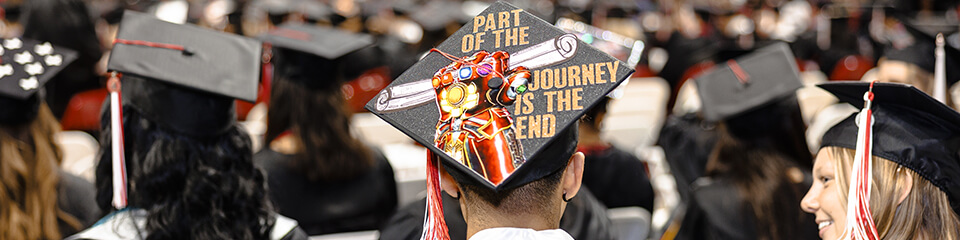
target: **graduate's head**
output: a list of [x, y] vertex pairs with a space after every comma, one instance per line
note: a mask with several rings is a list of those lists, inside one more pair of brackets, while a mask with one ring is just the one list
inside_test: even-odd
[[351, 113], [341, 87], [345, 82], [355, 79], [367, 70], [381, 65], [381, 52], [374, 44], [373, 36], [343, 31], [332, 28], [298, 24], [285, 24], [259, 37], [272, 46], [272, 63], [274, 67], [265, 139], [269, 143], [284, 133], [291, 133], [295, 150], [293, 165], [311, 180], [341, 180], [355, 177], [368, 171], [375, 163], [366, 146], [351, 134], [350, 121]]
[[[0, 168], [4, 177], [0, 182], [0, 207], [4, 212], [0, 218], [0, 239], [59, 239], [64, 237], [57, 227], [57, 222], [66, 223], [65, 227], [81, 230], [82, 225], [76, 218], [65, 212], [58, 205], [58, 198], [69, 198], [58, 194], [59, 175], [58, 171], [63, 155], [55, 141], [55, 136], [60, 130], [60, 125], [43, 99], [42, 87], [77, 57], [74, 51], [46, 42], [42, 43], [34, 40], [13, 38], [5, 40], [8, 44], [0, 54], [3, 64], [0, 68]], [[34, 62], [19, 62], [14, 60], [23, 60], [22, 56], [41, 55], [61, 58], [62, 62], [45, 62], [41, 56]]]
[[534, 217], [536, 221], [553, 222], [558, 223], [565, 207], [565, 203], [576, 195], [581, 185], [584, 162], [584, 154], [575, 151], [578, 141], [577, 128], [575, 124], [557, 136], [555, 141], [547, 146], [545, 151], [555, 152], [556, 154], [539, 155], [530, 161], [548, 161], [560, 163], [566, 163], [543, 171], [547, 174], [537, 179], [530, 179], [529, 182], [515, 188], [497, 191], [469, 181], [459, 181], [444, 170], [442, 176], [442, 189], [450, 195], [459, 199], [466, 217], [471, 218], [476, 218], [482, 221], [499, 221], [505, 216], [515, 216]]
[[236, 122], [235, 99], [255, 100], [262, 44], [254, 40], [190, 26], [165, 22], [144, 13], [124, 12], [108, 67], [111, 72], [124, 75], [120, 78], [112, 77], [108, 83], [111, 93], [102, 113], [101, 126], [102, 133], [97, 172], [98, 205], [106, 212], [127, 207], [140, 208], [147, 212], [145, 228], [139, 230], [147, 233], [147, 239], [266, 239], [272, 224], [272, 210], [266, 194], [265, 175], [253, 165], [251, 139]]
[[[883, 239], [907, 239], [928, 238], [957, 239], [960, 235], [955, 226], [960, 223], [958, 216], [957, 178], [960, 174], [960, 115], [913, 87], [901, 84], [876, 84], [873, 88], [872, 124], [870, 161], [872, 165], [871, 187], [869, 205], [878, 236]], [[816, 222], [821, 225], [823, 239], [837, 239], [852, 223], [845, 221], [853, 207], [847, 205], [852, 182], [855, 178], [853, 173], [858, 137], [858, 114], [853, 114], [830, 129], [823, 137], [823, 145], [817, 155], [813, 170], [814, 182], [801, 203], [803, 210], [816, 215]], [[869, 83], [821, 84], [821, 87], [836, 95], [843, 102], [848, 102], [857, 107], [864, 107], [863, 93], [867, 91]]]
[[[633, 72], [626, 64], [598, 50], [523, 10], [502, 1], [493, 4], [447, 40], [432, 50], [367, 104], [368, 109], [428, 149], [427, 159], [428, 211], [424, 234], [428, 239], [443, 238], [447, 231], [442, 221], [441, 186], [453, 196], [462, 196], [460, 201], [468, 224], [468, 234], [484, 228], [477, 222], [496, 222], [505, 226], [523, 227], [532, 222], [522, 219], [534, 219], [542, 226], [557, 229], [565, 200], [573, 197], [579, 189], [584, 155], [575, 152], [578, 140], [577, 123], [586, 110], [594, 106]], [[495, 36], [501, 32], [497, 28], [524, 28], [523, 40], [503, 42], [504, 38], [475, 39], [477, 35]], [[474, 217], [495, 214], [505, 220], [478, 221]], [[441, 166], [446, 184], [440, 184]], [[470, 40], [472, 44], [463, 43], [464, 39]]]

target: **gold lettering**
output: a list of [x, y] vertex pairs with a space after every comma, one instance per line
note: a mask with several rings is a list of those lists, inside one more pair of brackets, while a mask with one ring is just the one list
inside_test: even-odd
[[553, 112], [553, 98], [556, 94], [556, 92], [554, 91], [547, 91], [543, 93], [547, 98], [547, 112]]
[[505, 30], [505, 36], [504, 38], [505, 42], [505, 46], [508, 46], [517, 45], [518, 41], [518, 39], [517, 28], [511, 28]]
[[529, 29], [529, 26], [524, 26], [526, 27], [520, 27], [519, 30], [519, 44], [521, 45], [525, 45], [530, 43], [527, 40], [527, 38], [529, 34], [527, 33], [527, 29]]
[[529, 130], [527, 136], [529, 138], [539, 138], [541, 135], [542, 130], [541, 123], [541, 118], [540, 114], [535, 116], [531, 116], [527, 119], [528, 121], [528, 125], [527, 129]]
[[586, 85], [591, 84], [589, 85], [595, 84], [594, 77], [595, 75], [593, 74], [594, 70], [594, 65], [592, 64], [586, 64], [588, 65], [583, 65], [581, 66], [583, 82], [583, 85]]
[[570, 82], [570, 86], [578, 86], [582, 85], [580, 75], [580, 67], [575, 65], [573, 66], [569, 66], [567, 71], [568, 75], [568, 81]]
[[523, 122], [527, 119], [527, 116], [517, 116], [516, 119], [515, 123], [516, 127], [516, 131], [515, 132], [517, 136], [517, 139], [526, 139], [526, 137], [524, 134], [526, 126]]
[[541, 137], [548, 138], [548, 137], [552, 137], [555, 135], [556, 131], [556, 117], [552, 114], [544, 114], [542, 117], [541, 123], [540, 123], [543, 128], [543, 130], [541, 134]]
[[541, 77], [539, 73], [540, 73], [540, 70], [534, 70], [532, 74], [533, 78], [532, 81], [528, 82], [528, 91], [534, 91], [539, 89], [540, 88], [539, 84], [539, 80]]
[[501, 46], [501, 33], [505, 31], [503, 30], [496, 30], [491, 32], [496, 35], [495, 36], [495, 40], [496, 40], [495, 44], [495, 48], [500, 48]]
[[473, 26], [473, 33], [474, 33], [478, 32], [479, 28], [485, 21], [485, 20], [484, 16], [480, 15], [474, 17]]
[[524, 11], [521, 9], [517, 9], [509, 11], [514, 14], [514, 26], [518, 26], [520, 25], [520, 21], [519, 14]]
[[614, 61], [612, 62], [607, 62], [606, 64], [611, 77], [610, 80], [611, 83], [615, 83], [617, 80], [617, 74], [619, 63], [619, 61]]
[[510, 15], [510, 13], [508, 12], [499, 12], [499, 28], [505, 28], [510, 27], [509, 19]]
[[529, 114], [533, 113], [535, 109], [533, 104], [534, 94], [529, 92], [522, 95], [522, 102], [524, 106], [522, 113], [525, 114]]
[[573, 106], [572, 105], [573, 110], [582, 110], [583, 106], [581, 105], [583, 88], [576, 88], [572, 89], [572, 99], [571, 99]]
[[558, 91], [557, 92], [557, 111], [569, 111], [571, 108], [571, 95], [569, 89], [568, 90]]
[[485, 26], [484, 31], [488, 31], [496, 29], [496, 25], [493, 13], [489, 13], [486, 17]]
[[484, 41], [482, 37], [482, 36], [486, 34], [485, 32], [480, 32], [482, 33], [477, 33], [475, 39], [476, 37], [476, 43], [474, 49], [481, 49], [481, 43], [485, 42]]
[[595, 63], [596, 67], [595, 68], [595, 74], [596, 78], [595, 79], [597, 84], [607, 83], [606, 82], [606, 80], [602, 78], [602, 74], [604, 74], [605, 73], [603, 69], [601, 68], [604, 66], [603, 63]]
[[544, 90], [548, 90], [552, 88], [553, 88], [553, 84], [554, 78], [553, 69], [544, 69], [539, 72], [541, 72], [540, 85], [540, 89]]
[[561, 69], [556, 69], [555, 72], [556, 75], [554, 80], [555, 80], [554, 86], [559, 89], [567, 86], [567, 81], [566, 68], [559, 68]]
[[465, 34], [462, 38], [462, 42], [461, 51], [465, 53], [473, 50], [474, 42], [474, 36], [471, 34]]

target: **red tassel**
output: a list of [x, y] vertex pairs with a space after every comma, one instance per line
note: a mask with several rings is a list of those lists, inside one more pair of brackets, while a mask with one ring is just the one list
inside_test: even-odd
[[870, 208], [870, 201], [872, 166], [871, 158], [872, 154], [872, 131], [873, 119], [871, 107], [874, 96], [872, 92], [873, 83], [871, 83], [869, 90], [864, 95], [865, 104], [859, 115], [857, 115], [859, 128], [856, 154], [851, 176], [850, 187], [848, 194], [847, 213], [846, 226], [844, 230], [844, 235], [847, 235], [849, 239], [860, 240], [874, 240], [879, 239]]
[[421, 240], [450, 240], [448, 230], [443, 215], [443, 208], [440, 184], [439, 163], [437, 157], [432, 153], [427, 151], [427, 192], [426, 211]]

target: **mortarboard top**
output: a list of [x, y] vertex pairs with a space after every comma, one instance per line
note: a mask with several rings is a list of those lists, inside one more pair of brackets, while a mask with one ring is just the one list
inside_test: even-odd
[[696, 79], [696, 83], [703, 103], [703, 115], [707, 121], [720, 121], [755, 109], [795, 93], [802, 85], [793, 55], [786, 43], [776, 43], [769, 46], [756, 50], [752, 53], [733, 60], [728, 61], [724, 64]]
[[[876, 82], [873, 87], [874, 98], [872, 104], [873, 119], [872, 142], [872, 155], [884, 158], [911, 169], [945, 192], [955, 213], [960, 213], [960, 114], [919, 90], [909, 85], [896, 83], [884, 83]], [[822, 147], [834, 146], [857, 150], [858, 128], [855, 113], [828, 130], [823, 138]], [[869, 88], [870, 82], [833, 82], [817, 85], [838, 97], [841, 102], [847, 102], [858, 108], [862, 108], [864, 104], [864, 94]]]
[[522, 9], [501, 1], [491, 5], [409, 69], [367, 104], [366, 108], [432, 151], [438, 157], [448, 173], [460, 183], [497, 191], [509, 190], [542, 178], [562, 168], [576, 147], [576, 128], [569, 128], [591, 107], [633, 72], [626, 64], [594, 48]]
[[77, 58], [77, 53], [69, 49], [53, 45], [48, 42], [41, 42], [29, 39], [13, 38], [9, 39], [0, 39], [0, 107], [0, 124], [18, 124], [31, 120], [35, 117], [39, 100], [33, 97], [54, 76]]
[[[372, 36], [365, 34], [348, 32], [328, 27], [323, 27], [299, 24], [286, 24], [258, 37], [275, 48], [273, 59], [274, 65], [274, 75], [280, 78], [304, 84], [309, 87], [320, 88], [335, 86], [342, 82], [357, 76], [364, 70], [371, 68], [378, 64], [376, 60], [382, 56], [377, 53], [377, 49], [371, 45], [375, 42]], [[330, 77], [335, 79], [329, 82]]]
[[235, 120], [233, 98], [252, 102], [256, 100], [262, 45], [257, 41], [234, 35], [212, 31], [194, 26], [182, 25], [165, 22], [143, 13], [127, 11], [122, 19], [107, 69], [123, 73], [123, 85], [124, 105], [136, 107], [142, 113], [158, 123], [190, 135], [205, 135], [218, 134], [230, 127]]

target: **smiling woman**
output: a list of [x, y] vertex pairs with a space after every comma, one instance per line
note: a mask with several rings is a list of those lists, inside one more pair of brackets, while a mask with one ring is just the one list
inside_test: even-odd
[[[834, 94], [842, 101], [861, 107], [867, 106], [861, 115], [853, 114], [829, 130], [823, 137], [823, 146], [818, 153], [813, 170], [814, 184], [800, 203], [804, 211], [815, 214], [820, 237], [824, 239], [960, 239], [960, 231], [956, 228], [960, 223], [960, 183], [956, 180], [960, 173], [960, 115], [914, 87], [902, 84], [876, 84], [862, 83], [832, 83], [819, 86]], [[868, 149], [871, 174], [860, 180], [870, 183], [869, 195], [850, 196], [850, 188], [857, 187], [855, 174], [858, 145], [861, 141]], [[864, 205], [868, 211], [856, 211], [849, 198], [869, 201]], [[847, 219], [851, 216], [866, 216], [866, 219]], [[866, 120], [872, 128], [862, 128]]]
[[[878, 235], [882, 239], [928, 239], [935, 236], [942, 239], [958, 239], [958, 231], [954, 226], [960, 225], [956, 213], [941, 210], [950, 208], [950, 203], [945, 193], [915, 172], [892, 161], [875, 156], [872, 157], [874, 182], [870, 205]], [[815, 214], [822, 239], [840, 239], [845, 228], [846, 208], [843, 203], [847, 202], [848, 178], [847, 173], [851, 172], [855, 150], [841, 147], [824, 147], [818, 154], [813, 173], [815, 180], [810, 190], [800, 204], [805, 211]]]

